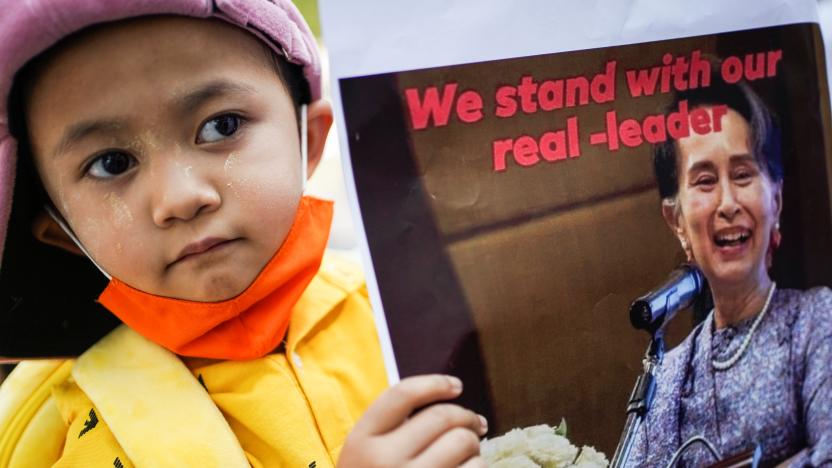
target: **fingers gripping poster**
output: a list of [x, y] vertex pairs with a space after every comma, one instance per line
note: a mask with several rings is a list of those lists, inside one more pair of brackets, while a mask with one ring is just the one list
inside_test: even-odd
[[[649, 417], [632, 453], [643, 464], [664, 466], [683, 441], [699, 433], [721, 445], [727, 457], [760, 439], [766, 461], [817, 455], [832, 439], [828, 418], [786, 426], [761, 403], [759, 412], [741, 410], [725, 388], [755, 398], [746, 376], [782, 372], [770, 384], [792, 390], [809, 386], [822, 397], [813, 409], [798, 401], [793, 414], [821, 414], [832, 391], [811, 379], [825, 379], [829, 360], [816, 372], [773, 363], [778, 358], [766, 354], [766, 326], [791, 357], [826, 339], [814, 324], [832, 318], [828, 286], [832, 286], [832, 161], [829, 157], [829, 103], [821, 38], [813, 1], [700, 2], [693, 11], [688, 2], [529, 2], [522, 5], [432, 2], [392, 6], [382, 2], [343, 3], [324, 0], [321, 7], [325, 38], [330, 50], [336, 111], [344, 124], [339, 129], [354, 209], [363, 223], [365, 265], [391, 380], [434, 371], [460, 375], [466, 387], [461, 403], [489, 417], [491, 438], [515, 428], [566, 422], [572, 444], [593, 446], [611, 459], [624, 425], [626, 405], [650, 335], [630, 326], [629, 303], [661, 283], [682, 262], [698, 266], [709, 285], [689, 311], [682, 312], [666, 327], [667, 356], [657, 382], [655, 415], [670, 406], [675, 419], [666, 428]], [[697, 370], [695, 365], [705, 340], [714, 349], [703, 360], [739, 355], [729, 370]], [[741, 291], [759, 291], [750, 320], [732, 320], [729, 305], [737, 302]], [[694, 465], [713, 462], [701, 446], [685, 460]], [[764, 434], [771, 428], [800, 435], [773, 442]], [[758, 428], [761, 437], [729, 435], [751, 424]], [[805, 305], [792, 320], [785, 311], [791, 299]], [[778, 319], [788, 323], [790, 340], [776, 334]], [[715, 383], [710, 393], [695, 393], [703, 381]], [[726, 330], [740, 337], [719, 348]], [[703, 395], [701, 404], [678, 395]], [[811, 352], [830, 355], [826, 345]]]

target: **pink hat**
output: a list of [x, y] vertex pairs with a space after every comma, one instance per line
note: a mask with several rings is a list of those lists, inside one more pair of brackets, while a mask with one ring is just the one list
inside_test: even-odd
[[[29, 267], [28, 260], [13, 259], [3, 263], [4, 257], [20, 257], [5, 247], [12, 241], [12, 233], [9, 228], [13, 194], [18, 193], [15, 203], [26, 205], [30, 202], [21, 196], [24, 183], [16, 189], [15, 184], [17, 143], [10, 133], [8, 101], [15, 75], [26, 63], [66, 37], [91, 25], [136, 17], [162, 14], [221, 19], [246, 30], [257, 36], [288, 61], [302, 66], [312, 100], [320, 99], [321, 92], [320, 62], [314, 37], [300, 13], [290, 0], [0, 0], [0, 137], [0, 251], [0, 261], [7, 270], [0, 273], [3, 278], [0, 287], [0, 357], [12, 355], [3, 346], [7, 340], [13, 341], [18, 335], [9, 324], [18, 320], [21, 313], [21, 295], [6, 286], [22, 268], [36, 268], [41, 271], [57, 268], [49, 256], [35, 267]], [[57, 324], [52, 328], [66, 330], [66, 318], [52, 312]], [[34, 318], [38, 314], [27, 309], [22, 315], [33, 316], [29, 321], [33, 323], [42, 323], [44, 315]], [[55, 354], [49, 351], [31, 353], [26, 350], [25, 355]], [[38, 296], [27, 291], [26, 297]]]

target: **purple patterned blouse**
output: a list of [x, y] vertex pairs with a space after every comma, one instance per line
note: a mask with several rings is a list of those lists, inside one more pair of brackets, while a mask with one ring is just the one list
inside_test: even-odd
[[[690, 334], [682, 344], [667, 353], [657, 376], [657, 388], [653, 406], [638, 433], [628, 462], [629, 466], [665, 466], [679, 447], [692, 436], [703, 435], [724, 456], [737, 454], [758, 443], [762, 445], [764, 465], [771, 465], [788, 459], [791, 467], [832, 466], [832, 289], [816, 288], [806, 291], [776, 290], [767, 314], [759, 324], [745, 353], [733, 366], [725, 370], [714, 370], [712, 360], [726, 361], [740, 348], [756, 317], [752, 317], [733, 326], [714, 331], [713, 313]], [[703, 444], [693, 444], [684, 453], [677, 466], [705, 466], [715, 461]]]

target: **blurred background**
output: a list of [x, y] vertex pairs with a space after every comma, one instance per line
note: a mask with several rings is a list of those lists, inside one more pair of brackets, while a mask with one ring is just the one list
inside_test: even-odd
[[[335, 200], [335, 213], [329, 243], [329, 248], [337, 251], [357, 262], [361, 262], [358, 252], [358, 242], [349, 204], [347, 197], [338, 143], [338, 132], [336, 126], [337, 122], [329, 133], [322, 160], [316, 171], [310, 179], [307, 189], [308, 194], [328, 199]], [[326, 99], [331, 100], [328, 57], [321, 35], [317, 4], [317, 0], [297, 0], [295, 3], [307, 20], [313, 32], [318, 39], [322, 57], [323, 79], [323, 94]]]
[[832, 0], [819, 0], [818, 4], [820, 21], [821, 28], [824, 39], [824, 43], [827, 69], [827, 76], [832, 68], [830, 64], [832, 57], [832, 30]]

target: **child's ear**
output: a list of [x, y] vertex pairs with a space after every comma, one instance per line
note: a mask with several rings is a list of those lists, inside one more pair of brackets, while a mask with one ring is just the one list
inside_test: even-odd
[[66, 233], [45, 210], [41, 210], [36, 216], [32, 226], [32, 232], [35, 238], [43, 243], [57, 247], [69, 252], [80, 256], [84, 256], [84, 254]]
[[307, 131], [308, 163], [307, 174], [311, 176], [321, 160], [326, 139], [333, 120], [333, 112], [330, 104], [326, 101], [320, 99], [308, 105], [307, 112]]

